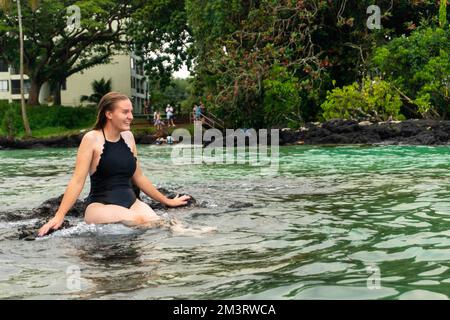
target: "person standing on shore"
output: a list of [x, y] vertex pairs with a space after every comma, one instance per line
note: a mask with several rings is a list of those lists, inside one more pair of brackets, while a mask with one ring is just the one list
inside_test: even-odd
[[168, 122], [168, 127], [171, 126], [175, 127], [175, 125], [173, 121], [174, 115], [174, 110], [173, 108], [169, 103], [166, 108], [166, 114]]

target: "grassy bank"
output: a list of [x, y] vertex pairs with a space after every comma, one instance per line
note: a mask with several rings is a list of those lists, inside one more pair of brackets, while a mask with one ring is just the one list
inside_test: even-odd
[[[27, 106], [27, 112], [28, 118], [32, 132], [32, 136], [36, 138], [43, 138], [76, 134], [83, 130], [89, 129], [94, 124], [96, 117], [96, 109], [92, 107], [76, 107], [54, 106]], [[20, 105], [19, 103], [9, 103], [4, 101], [0, 101], [0, 136], [11, 136], [17, 138], [22, 138], [25, 133], [22, 120]]]
[[[90, 107], [41, 106], [27, 106], [27, 113], [32, 133], [32, 138], [48, 138], [74, 135], [91, 129], [95, 121], [97, 112], [96, 108]], [[9, 103], [4, 101], [0, 101], [0, 136], [4, 137], [11, 136], [17, 139], [22, 139], [25, 135], [19, 103]], [[132, 127], [132, 131], [135, 135], [140, 134], [148, 134], [152, 135], [156, 133], [156, 128], [146, 120], [136, 118], [133, 122]], [[179, 124], [175, 127], [164, 127], [165, 134], [171, 134], [175, 129], [180, 128], [187, 129], [193, 135], [195, 125], [187, 123], [188, 124]]]

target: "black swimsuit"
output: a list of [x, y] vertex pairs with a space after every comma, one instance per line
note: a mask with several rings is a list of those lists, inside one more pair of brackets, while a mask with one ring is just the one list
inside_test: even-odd
[[104, 148], [102, 153], [96, 170], [94, 174], [90, 176], [91, 184], [90, 193], [86, 200], [86, 205], [96, 202], [104, 204], [113, 204], [128, 208], [132, 206], [136, 200], [136, 194], [131, 183], [131, 179], [136, 169], [136, 158], [122, 137], [116, 142], [107, 141], [103, 129], [102, 130], [105, 139]]

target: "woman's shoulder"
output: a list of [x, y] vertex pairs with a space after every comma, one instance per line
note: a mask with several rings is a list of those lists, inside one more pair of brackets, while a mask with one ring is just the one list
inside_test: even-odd
[[83, 135], [83, 140], [85, 139], [90, 141], [94, 141], [97, 140], [98, 135], [102, 133], [97, 130], [93, 129], [85, 133], [84, 137]]
[[95, 130], [89, 130], [91, 131], [87, 131], [83, 136], [83, 139], [92, 139], [95, 135], [95, 133], [96, 135]]
[[95, 130], [89, 130], [91, 131], [86, 132], [83, 137], [81, 141], [80, 146], [80, 148], [82, 144], [86, 149], [86, 147], [95, 148], [95, 147], [99, 142], [99, 133]]
[[123, 138], [134, 142], [134, 136], [132, 132], [133, 131], [128, 130], [130, 131], [125, 131], [121, 132], [121, 134]]

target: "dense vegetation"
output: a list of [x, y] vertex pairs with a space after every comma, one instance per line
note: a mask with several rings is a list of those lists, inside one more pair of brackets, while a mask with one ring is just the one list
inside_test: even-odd
[[[117, 49], [132, 49], [145, 60], [145, 69], [151, 80], [151, 103], [161, 109], [168, 103], [176, 106], [178, 112], [191, 110], [194, 103], [202, 100], [206, 106], [233, 127], [297, 127], [306, 121], [322, 121], [338, 117], [350, 119], [378, 121], [391, 119], [420, 118], [448, 119], [450, 102], [450, 40], [449, 15], [446, 1], [424, 0], [377, 0], [380, 11], [380, 28], [369, 28], [368, 20], [375, 21], [374, 12], [366, 10], [374, 1], [318, 0], [207, 0], [66, 1], [42, 0], [38, 11], [24, 8], [26, 69], [32, 73], [32, 82], [38, 87], [44, 79], [56, 84], [79, 68], [87, 68], [98, 63], [108, 62], [111, 55]], [[0, 12], [0, 55], [12, 64], [17, 61], [17, 29], [13, 10], [8, 14]], [[64, 29], [65, 16], [58, 9], [75, 3], [88, 13], [82, 21], [85, 33], [68, 33]], [[172, 72], [180, 68], [184, 62], [189, 66], [192, 77], [187, 81], [170, 79]], [[119, 29], [112, 28], [110, 22], [116, 19], [123, 19]], [[32, 103], [36, 103], [36, 93], [32, 84]], [[70, 48], [77, 42], [75, 54]], [[32, 121], [32, 126], [41, 125]], [[98, 19], [90, 19], [94, 14]]]

